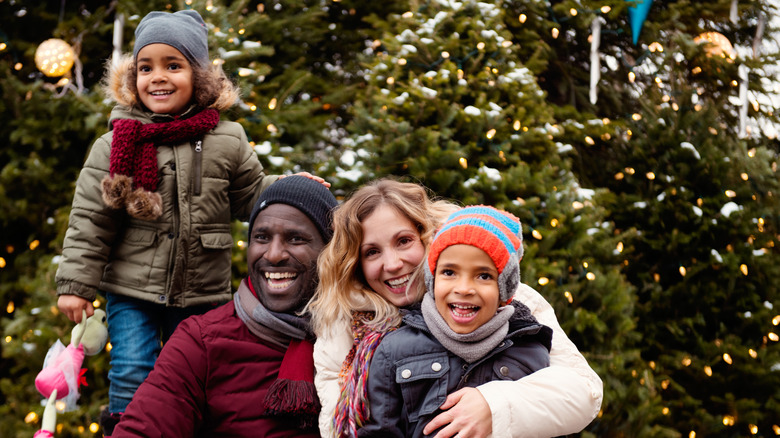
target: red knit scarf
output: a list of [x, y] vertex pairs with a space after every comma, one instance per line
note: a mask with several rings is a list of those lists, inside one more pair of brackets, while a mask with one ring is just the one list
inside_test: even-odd
[[[258, 298], [251, 281], [248, 277], [241, 285], [234, 297], [237, 313], [250, 331], [260, 339], [278, 346], [278, 335], [289, 339], [289, 343], [283, 346], [285, 352], [276, 379], [269, 388], [263, 401], [265, 406], [264, 415], [273, 416], [282, 421], [294, 424], [299, 429], [308, 431], [317, 429], [317, 419], [321, 407], [314, 383], [313, 340], [304, 338], [297, 339], [291, 334], [274, 334], [273, 326], [279, 327], [279, 324], [288, 324], [293, 321], [308, 324], [308, 320], [302, 317], [290, 318], [286, 321], [281, 321], [276, 324], [266, 319], [280, 316], [280, 314], [266, 310], [267, 318], [254, 310], [257, 306], [263, 307]], [[253, 320], [259, 317], [263, 320]]]
[[[113, 137], [110, 155], [109, 176], [103, 182], [103, 197], [106, 204], [114, 208], [127, 207], [131, 215], [149, 220], [158, 218], [162, 211], [161, 205], [157, 206], [159, 195], [151, 200], [143, 199], [140, 207], [134, 209], [129, 205], [132, 201], [127, 199], [134, 188], [138, 195], [148, 197], [157, 190], [159, 180], [156, 146], [162, 144], [173, 144], [201, 138], [219, 123], [219, 112], [214, 109], [206, 109], [190, 118], [162, 123], [151, 123], [145, 124], [135, 119], [119, 119], [113, 121]], [[152, 207], [145, 206], [144, 202], [152, 202]], [[138, 209], [143, 211], [134, 213]]]

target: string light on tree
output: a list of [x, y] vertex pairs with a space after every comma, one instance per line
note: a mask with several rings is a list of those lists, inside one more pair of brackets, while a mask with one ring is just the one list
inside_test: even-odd
[[34, 59], [37, 68], [45, 75], [49, 77], [60, 77], [67, 73], [73, 66], [75, 57], [75, 53], [72, 47], [66, 42], [60, 39], [51, 38], [40, 44], [36, 50]]

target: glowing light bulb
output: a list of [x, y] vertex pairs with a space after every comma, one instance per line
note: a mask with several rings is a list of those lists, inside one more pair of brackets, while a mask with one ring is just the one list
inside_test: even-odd
[[32, 411], [25, 416], [24, 422], [28, 424], [36, 423], [38, 420], [38, 416], [36, 412]]
[[41, 43], [36, 50], [35, 55], [35, 63], [37, 68], [45, 75], [49, 77], [58, 77], [63, 75], [69, 71], [74, 63], [75, 57], [75, 53], [72, 47], [64, 40], [52, 38]]

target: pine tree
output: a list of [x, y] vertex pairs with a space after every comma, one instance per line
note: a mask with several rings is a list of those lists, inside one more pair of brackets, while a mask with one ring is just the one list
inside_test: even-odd
[[[226, 116], [243, 124], [269, 174], [309, 171], [327, 177], [340, 197], [370, 179], [390, 175], [423, 183], [438, 195], [467, 204], [485, 203], [509, 210], [523, 221], [526, 253], [521, 266], [524, 281], [537, 289], [554, 305], [559, 321], [604, 381], [605, 396], [600, 415], [580, 436], [770, 436], [779, 432], [778, 332], [777, 253], [778, 226], [776, 69], [778, 54], [771, 18], [778, 12], [771, 1], [650, 2], [649, 14], [638, 32], [628, 10], [640, 4], [626, 1], [422, 1], [394, 2], [279, 0], [94, 1], [43, 3], [18, 0], [0, 3], [4, 23], [0, 35], [0, 110], [5, 148], [0, 148], [0, 302], [5, 306], [0, 377], [0, 429], [26, 438], [39, 427], [40, 398], [32, 383], [47, 349], [57, 338], [66, 341], [72, 324], [57, 312], [53, 278], [78, 171], [93, 140], [105, 131], [109, 107], [96, 89], [111, 51], [115, 16], [124, 14], [123, 51], [130, 50], [135, 26], [148, 11], [197, 9], [209, 25], [210, 49], [244, 91], [242, 103]], [[58, 436], [89, 436], [106, 397], [108, 353], [88, 358], [89, 371], [78, 412], [60, 414]], [[39, 72], [32, 61], [38, 44], [54, 36], [73, 45], [79, 61], [70, 74], [70, 87]], [[234, 283], [245, 274], [245, 224], [235, 223]], [[702, 42], [704, 32], [719, 32], [735, 46], [735, 52]], [[592, 63], [593, 31], [599, 31], [597, 65]], [[739, 93], [747, 85], [748, 106]]]
[[[614, 251], [621, 238], [604, 219], [606, 212], [597, 203], [604, 194], [582, 189], [571, 170], [568, 152], [573, 148], [555, 141], [564, 132], [535, 77], [546, 63], [525, 56], [521, 46], [534, 39], [531, 34], [522, 35], [520, 44], [504, 22], [509, 19], [500, 2], [432, 2], [410, 3], [406, 12], [372, 19], [373, 26], [382, 31], [364, 63], [368, 73], [366, 90], [356, 102], [348, 128], [350, 135], [340, 140], [340, 155], [335, 177], [341, 185], [355, 184], [386, 175], [405, 176], [407, 180], [419, 181], [438, 195], [467, 204], [486, 203], [515, 213], [524, 224], [525, 256], [522, 265], [523, 281], [539, 289], [555, 307], [561, 323], [606, 381], [607, 408], [591, 432], [598, 437], [621, 429], [628, 435], [647, 426], [653, 419], [651, 408], [658, 398], [643, 386], [633, 384], [632, 368], [646, 368], [640, 357], [632, 319], [634, 302], [633, 289], [619, 273], [619, 260]], [[628, 402], [645, 409], [638, 418], [625, 418], [623, 407]]]
[[[767, 2], [655, 2], [634, 47], [625, 4], [612, 3], [612, 11], [592, 10], [573, 16], [562, 1], [547, 14], [563, 38], [545, 37], [547, 46], [560, 53], [550, 58], [542, 85], [560, 114], [566, 114], [582, 128], [568, 129], [565, 137], [576, 149], [575, 171], [582, 185], [610, 190], [600, 205], [609, 211], [608, 220], [631, 237], [624, 240], [624, 273], [637, 292], [637, 327], [642, 339], [642, 357], [650, 367], [640, 371], [646, 387], [661, 396], [661, 404], [654, 406], [652, 437], [668, 431], [677, 436], [766, 436], [778, 434], [778, 382], [777, 309], [780, 299], [772, 279], [777, 273], [777, 142], [771, 128], [765, 136], [759, 127], [776, 122], [775, 109], [765, 104], [750, 108], [751, 136], [740, 132], [739, 65], [750, 66], [749, 88], [756, 102], [770, 89], [776, 74], [765, 67], [777, 63], [777, 51], [750, 50], [757, 38], [761, 20], [777, 14]], [[590, 62], [589, 53], [592, 20], [602, 20], [600, 55], [603, 61], [596, 105], [588, 99]], [[741, 50], [734, 52], [698, 37], [705, 32], [719, 32]], [[631, 405], [623, 407], [629, 418], [639, 415]], [[735, 17], [731, 17], [731, 6], [737, 6]]]
[[[53, 277], [56, 267], [55, 263], [67, 222], [74, 183], [90, 145], [98, 135], [105, 132], [107, 109], [93, 90], [101, 76], [104, 60], [111, 51], [111, 23], [114, 7], [103, 2], [85, 2], [52, 6], [39, 2], [0, 2], [0, 13], [4, 18], [0, 55], [0, 109], [4, 122], [0, 128], [0, 136], [5, 142], [0, 151], [0, 298], [5, 311], [1, 321], [4, 335], [0, 371], [0, 428], [5, 436], [29, 436], [40, 427], [41, 398], [33, 383], [49, 347], [58, 339], [69, 342], [71, 324], [56, 308]], [[100, 401], [106, 393], [105, 375], [108, 361], [106, 353], [85, 360], [89, 371], [85, 377], [91, 386], [83, 388], [80, 404], [85, 408], [59, 416], [64, 430], [57, 436], [71, 436], [85, 430], [96, 420]], [[65, 77], [46, 77], [36, 68], [34, 57], [37, 46], [48, 38], [61, 38], [73, 47], [78, 62]]]

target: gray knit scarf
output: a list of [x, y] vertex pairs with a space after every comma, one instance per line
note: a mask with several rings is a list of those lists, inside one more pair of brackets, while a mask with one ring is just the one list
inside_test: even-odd
[[307, 333], [308, 319], [293, 315], [274, 312], [268, 310], [261, 304], [253, 292], [248, 278], [243, 280], [234, 296], [234, 306], [239, 317], [254, 335], [263, 340], [286, 349], [290, 342], [290, 338], [300, 340], [311, 338]]
[[508, 305], [499, 308], [497, 314], [487, 322], [472, 332], [464, 334], [455, 333], [447, 324], [437, 310], [432, 293], [426, 293], [421, 304], [422, 315], [431, 333], [446, 349], [470, 363], [477, 361], [486, 355], [502, 341], [508, 333], [510, 319], [514, 312], [514, 306]]

